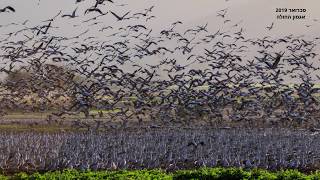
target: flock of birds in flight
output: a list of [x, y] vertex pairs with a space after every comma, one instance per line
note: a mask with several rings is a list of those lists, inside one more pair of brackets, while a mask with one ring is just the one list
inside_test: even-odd
[[[315, 123], [318, 116], [319, 104], [318, 98], [320, 89], [315, 86], [320, 77], [313, 73], [319, 70], [315, 62], [318, 55], [315, 51], [319, 37], [309, 40], [303, 36], [288, 35], [281, 38], [266, 37], [251, 39], [245, 37], [245, 30], [241, 25], [242, 21], [235, 24], [225, 32], [222, 28], [213, 33], [208, 28], [208, 23], [184, 30], [176, 30], [183, 25], [183, 21], [177, 21], [157, 33], [147, 26], [146, 22], [156, 17], [152, 14], [155, 5], [134, 14], [131, 10], [121, 14], [113, 10], [104, 11], [105, 3], [116, 4], [111, 0], [96, 0], [95, 4], [84, 11], [84, 16], [94, 13], [99, 15], [81, 22], [100, 27], [96, 31], [103, 34], [108, 40], [102, 40], [88, 29], [77, 35], [70, 37], [51, 34], [53, 30], [62, 27], [53, 27], [57, 18], [72, 19], [81, 16], [77, 7], [70, 13], [59, 12], [56, 16], [42, 22], [47, 24], [27, 28], [28, 20], [20, 24], [12, 23], [6, 26], [21, 26], [25, 27], [9, 34], [0, 41], [2, 67], [0, 71], [9, 75], [19, 71], [29, 72], [31, 79], [22, 78], [17, 82], [6, 81], [2, 83], [2, 109], [19, 108], [35, 111], [35, 105], [28, 105], [25, 100], [28, 95], [35, 94], [41, 99], [41, 106], [50, 106], [52, 99], [47, 98], [52, 91], [59, 92], [54, 97], [73, 97], [71, 102], [60, 105], [59, 110], [48, 117], [48, 121], [61, 118], [73, 112], [82, 112], [88, 117], [92, 116], [90, 109], [99, 109], [98, 119], [121, 120], [123, 126], [127, 126], [132, 118], [138, 122], [159, 120], [162, 124], [200, 122], [219, 123], [224, 121], [239, 122], [256, 122], [265, 121], [276, 124], [284, 121], [302, 123], [306, 122]], [[98, 20], [110, 13], [120, 27], [105, 25]], [[227, 18], [228, 8], [217, 12], [217, 17], [222, 19], [223, 24], [233, 22]], [[16, 12], [12, 6], [6, 6], [0, 12]], [[295, 79], [294, 85], [290, 86], [286, 79]], [[274, 23], [265, 28], [270, 31], [274, 28]], [[58, 66], [64, 66], [66, 70], [60, 72]], [[79, 121], [74, 122], [80, 126], [86, 123]], [[118, 4], [117, 7], [124, 7], [128, 4]], [[110, 35], [106, 36], [106, 32], [114, 32]], [[80, 80], [74, 80], [76, 76], [81, 77]], [[83, 0], [77, 0], [76, 4], [83, 2]], [[107, 122], [96, 120], [100, 124]], [[248, 57], [251, 52], [254, 57]], [[23, 90], [27, 87], [30, 91]], [[73, 24], [77, 27], [82, 25]]]

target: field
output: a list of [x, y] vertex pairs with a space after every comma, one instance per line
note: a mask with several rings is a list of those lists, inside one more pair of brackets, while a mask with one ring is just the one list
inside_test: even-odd
[[[165, 122], [160, 119], [152, 119], [150, 115], [159, 110], [157, 106], [150, 108], [148, 112], [144, 114], [143, 121], [139, 122], [133, 119], [122, 119], [129, 114], [135, 114], [135, 109], [130, 105], [138, 100], [135, 96], [121, 98], [117, 106], [108, 110], [92, 108], [88, 110], [88, 117], [81, 111], [69, 112], [61, 116], [56, 120], [47, 121], [56, 111], [50, 109], [39, 111], [24, 111], [19, 109], [7, 111], [1, 118], [0, 127], [0, 169], [5, 173], [11, 173], [25, 172], [30, 173], [69, 169], [84, 170], [121, 170], [161, 169], [167, 171], [173, 171], [203, 167], [234, 167], [251, 169], [260, 168], [269, 170], [296, 169], [306, 172], [314, 171], [320, 168], [319, 136], [317, 124], [317, 112], [313, 114], [315, 121], [308, 120], [300, 124], [293, 120], [287, 119], [268, 120], [268, 115], [252, 117], [242, 121], [229, 121], [228, 112], [240, 106], [242, 102], [255, 98], [250, 96], [237, 98], [233, 105], [223, 106], [221, 118], [192, 113], [197, 111], [197, 106], [193, 107], [188, 113], [184, 107], [180, 113], [173, 114], [184, 118], [177, 122]], [[128, 109], [127, 114], [123, 114], [122, 109], [123, 103]], [[113, 101], [110, 96], [95, 98]], [[274, 99], [265, 99], [266, 104]], [[202, 112], [207, 107], [199, 106]], [[272, 114], [282, 114], [281, 110]], [[127, 126], [123, 126], [123, 121], [127, 121]], [[200, 90], [207, 91], [203, 85]], [[165, 113], [161, 115], [169, 115]]]
[[71, 168], [82, 170], [129, 169], [150, 169], [159, 168], [170, 171], [200, 167], [214, 167], [218, 166], [229, 167], [260, 168], [272, 170], [287, 169], [299, 169], [303, 171], [311, 171], [316, 170], [320, 167], [319, 140], [320, 134], [305, 130], [271, 129], [238, 129], [234, 128], [214, 129], [191, 129], [174, 127], [170, 129], [156, 128], [147, 128], [119, 130], [109, 130], [101, 133], [83, 131], [71, 132], [1, 132], [0, 137], [0, 168], [7, 173], [61, 170]]

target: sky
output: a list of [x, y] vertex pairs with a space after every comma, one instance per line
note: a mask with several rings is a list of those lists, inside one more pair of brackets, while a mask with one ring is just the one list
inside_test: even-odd
[[[108, 12], [111, 10], [119, 14], [124, 14], [129, 11], [135, 12], [154, 6], [153, 13], [156, 18], [144, 23], [155, 31], [168, 27], [174, 22], [179, 21], [184, 22], [179, 28], [184, 29], [208, 23], [208, 30], [214, 33], [218, 30], [231, 31], [234, 25], [238, 23], [242, 27], [248, 38], [254, 38], [268, 36], [275, 37], [282, 37], [289, 34], [300, 35], [307, 37], [318, 37], [320, 28], [320, 0], [216, 0], [114, 0], [115, 3], [104, 2], [106, 5], [100, 8], [104, 12]], [[83, 23], [81, 22], [90, 18], [90, 15], [83, 16], [84, 11], [94, 3], [94, 0], [85, 0], [80, 3], [75, 3], [76, 0], [0, 0], [0, 8], [5, 7], [9, 5], [15, 8], [16, 13], [0, 13], [0, 36], [0, 40], [6, 37], [6, 34], [16, 30], [16, 26], [10, 25], [5, 28], [1, 26], [7, 25], [11, 23], [21, 23], [27, 20], [26, 27], [30, 27], [38, 25], [45, 25], [44, 21], [53, 17], [60, 11], [62, 12], [52, 26], [60, 27], [60, 29], [51, 29], [51, 33], [68, 36], [74, 36], [88, 29], [96, 28], [95, 26]], [[110, 13], [97, 21], [114, 26], [118, 23], [112, 15]], [[296, 16], [294, 15], [305, 16], [305, 19], [290, 20], [278, 19], [276, 18], [278, 14]], [[294, 13], [287, 12], [280, 13], [276, 12], [276, 8], [299, 9], [307, 9], [303, 14], [298, 12]], [[61, 18], [61, 14], [71, 14], [75, 8], [78, 8], [76, 14], [81, 16], [74, 19]], [[227, 12], [224, 18], [218, 17], [216, 13], [225, 8]], [[108, 32], [104, 34], [99, 34], [98, 37], [104, 39]], [[267, 30], [267, 27], [274, 23], [272, 30]], [[125, 6], [118, 6], [122, 4], [128, 4]], [[225, 23], [224, 20], [231, 20]]]
[[[107, 5], [102, 8], [105, 13], [111, 9], [116, 10], [119, 14], [124, 13], [128, 10], [140, 10], [155, 5], [153, 14], [158, 18], [149, 23], [156, 29], [178, 20], [183, 21], [186, 25], [190, 25], [199, 23], [208, 22], [211, 28], [221, 28], [221, 18], [217, 17], [217, 11], [228, 8], [226, 19], [232, 19], [234, 22], [243, 20], [243, 24], [246, 28], [247, 32], [253, 36], [263, 33], [271, 33], [275, 35], [289, 32], [303, 34], [315, 34], [320, 27], [320, 12], [318, 8], [320, 7], [320, 1], [316, 0], [228, 0], [140, 0], [128, 1], [120, 0], [114, 0], [116, 4], [129, 4], [126, 6], [120, 7], [110, 3], [106, 3]], [[78, 12], [83, 13], [85, 9], [89, 7], [93, 4], [93, 0], [86, 0], [75, 5], [75, 0], [0, 0], [0, 7], [4, 7], [10, 5], [16, 9], [16, 13], [1, 13], [0, 20], [1, 25], [14, 22], [22, 22], [25, 20], [30, 20], [30, 22], [35, 24], [54, 16], [62, 9], [62, 14], [69, 14], [77, 7], [79, 8]], [[304, 8], [308, 11], [305, 13], [284, 13], [282, 14], [301, 15], [306, 15], [306, 20], [282, 20], [276, 19], [276, 8]], [[275, 23], [275, 27], [271, 32], [267, 32], [265, 28], [273, 22]], [[113, 20], [105, 17], [104, 22], [108, 22], [113, 23]], [[304, 25], [312, 25], [309, 29]], [[67, 24], [67, 19], [61, 23]], [[63, 29], [67, 32], [69, 30]], [[313, 20], [318, 19], [318, 21]]]

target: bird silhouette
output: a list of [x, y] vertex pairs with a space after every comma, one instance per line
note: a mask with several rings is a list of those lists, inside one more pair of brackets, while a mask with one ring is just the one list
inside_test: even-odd
[[276, 53], [277, 57], [276, 55], [274, 62], [272, 64], [266, 61], [265, 62], [270, 69], [276, 69], [280, 61], [284, 54], [284, 51], [282, 54], [278, 53]]
[[73, 14], [65, 14], [60, 17], [65, 17], [74, 18], [79, 16], [76, 16], [76, 12], [78, 8], [77, 8], [71, 13]]
[[124, 20], [126, 16], [130, 13], [130, 11], [126, 13], [122, 16], [121, 17], [114, 13], [115, 12], [110, 11], [110, 13], [114, 15], [117, 19], [119, 21], [120, 21]]
[[273, 28], [274, 24], [274, 23], [273, 21], [271, 25], [266, 27], [269, 31]]
[[15, 12], [15, 9], [14, 8], [10, 6], [7, 6], [1, 9], [0, 10], [0, 14], [2, 12], [6, 12], [8, 10], [12, 12]]
[[86, 14], [92, 12], [97, 12], [101, 15], [105, 15], [108, 13], [103, 13], [100, 9], [96, 8], [90, 8], [86, 10], [85, 13]]

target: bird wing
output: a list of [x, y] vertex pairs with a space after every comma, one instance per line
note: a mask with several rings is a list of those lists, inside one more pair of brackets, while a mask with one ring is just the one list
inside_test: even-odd
[[89, 9], [86, 9], [84, 14], [86, 14], [91, 11], [93, 10]]
[[101, 14], [102, 16], [104, 14], [101, 10], [96, 8], [95, 11]]
[[123, 18], [129, 14], [130, 12], [131, 11], [128, 12], [124, 15], [121, 17]]
[[15, 9], [13, 8], [14, 7], [8, 6], [4, 8], [7, 9], [8, 9], [12, 11], [13, 12], [15, 12]]
[[73, 17], [75, 17], [75, 14], [78, 8], [78, 7], [73, 11], [72, 16]]
[[139, 27], [144, 29], [148, 29], [143, 25], [135, 25], [135, 27]]
[[280, 61], [282, 56], [283, 56], [284, 52], [283, 54], [277, 54], [277, 56], [275, 62], [273, 63], [272, 68], [276, 68]]
[[118, 20], [121, 20], [122, 18], [118, 16], [118, 15], [111, 11], [109, 12], [114, 15]]
[[60, 15], [62, 11], [60, 10], [58, 14], [51, 19], [54, 19]]
[[268, 27], [266, 28], [270, 30], [273, 28], [274, 23], [273, 23]]

